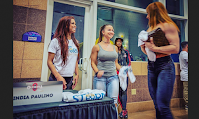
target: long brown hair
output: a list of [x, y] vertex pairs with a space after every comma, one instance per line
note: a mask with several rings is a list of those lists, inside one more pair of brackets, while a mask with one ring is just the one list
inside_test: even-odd
[[158, 24], [161, 23], [165, 23], [165, 22], [173, 24], [177, 29], [179, 31], [180, 31], [178, 27], [168, 15], [167, 9], [165, 7], [161, 2], [154, 2], [150, 4], [149, 4], [146, 9], [147, 12], [150, 16], [148, 24], [150, 28], [151, 26], [153, 30], [153, 28]]
[[102, 32], [105, 28], [107, 26], [111, 24], [106, 24], [100, 27], [99, 35], [99, 38], [98, 42], [99, 44], [102, 40], [103, 35]]
[[[67, 35], [69, 32], [69, 28], [71, 21], [71, 19], [76, 19], [72, 16], [65, 16], [60, 19], [54, 35], [53, 38], [57, 38], [59, 42], [61, 49], [61, 54], [63, 59], [62, 63], [64, 63], [64, 66], [66, 61], [67, 61], [68, 51], [68, 42]], [[78, 59], [76, 60], [79, 60], [79, 46], [78, 42], [75, 37], [74, 33], [71, 33], [71, 37], [74, 43], [78, 50]]]

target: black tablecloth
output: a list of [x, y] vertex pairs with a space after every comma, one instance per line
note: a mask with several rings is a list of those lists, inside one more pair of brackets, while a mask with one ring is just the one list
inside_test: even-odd
[[13, 106], [13, 119], [116, 119], [117, 117], [116, 110], [113, 99], [106, 97], [105, 96], [102, 100], [98, 100], [79, 102], [68, 103], [64, 102], [59, 102], [47, 103], [37, 104], [18, 106]]

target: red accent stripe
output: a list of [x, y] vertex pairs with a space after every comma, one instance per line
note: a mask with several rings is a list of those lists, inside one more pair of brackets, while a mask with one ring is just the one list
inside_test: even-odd
[[119, 95], [118, 97], [118, 101], [122, 109], [122, 105], [121, 102], [119, 98]]
[[131, 64], [131, 60], [130, 55], [128, 50], [124, 50], [128, 52], [129, 63], [128, 66], [132, 65]]

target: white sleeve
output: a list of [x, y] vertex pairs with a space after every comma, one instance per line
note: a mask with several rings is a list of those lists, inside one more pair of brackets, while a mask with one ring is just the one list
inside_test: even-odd
[[187, 63], [188, 61], [188, 53], [184, 54], [183, 53], [183, 58]]
[[58, 40], [54, 38], [55, 39], [52, 39], [49, 45], [48, 52], [55, 53], [56, 53], [58, 44]]

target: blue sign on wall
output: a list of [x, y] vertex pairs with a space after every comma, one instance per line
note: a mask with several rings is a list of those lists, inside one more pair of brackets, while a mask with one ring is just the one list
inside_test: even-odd
[[24, 33], [22, 37], [22, 41], [36, 42], [41, 42], [42, 36], [38, 33], [34, 31], [30, 31], [25, 33]]

